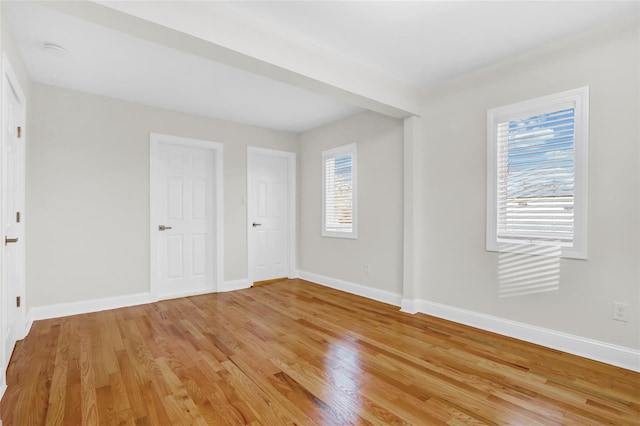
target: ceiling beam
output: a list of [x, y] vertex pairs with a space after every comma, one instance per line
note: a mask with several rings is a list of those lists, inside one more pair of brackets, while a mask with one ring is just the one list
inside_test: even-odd
[[397, 118], [419, 115], [421, 94], [419, 89], [394, 79], [387, 75], [311, 44], [287, 38], [259, 23], [218, 2], [142, 2], [44, 1], [38, 3], [65, 13], [160, 44], [196, 55], [230, 66], [332, 97], [347, 103]]

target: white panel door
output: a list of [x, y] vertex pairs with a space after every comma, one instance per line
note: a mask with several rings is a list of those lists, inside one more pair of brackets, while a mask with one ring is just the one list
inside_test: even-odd
[[2, 251], [2, 326], [3, 368], [8, 364], [16, 341], [24, 337], [24, 255], [24, 184], [25, 134], [24, 129], [26, 110], [23, 95], [6, 57], [3, 57], [2, 106], [2, 169], [1, 178], [2, 202], [1, 223], [2, 239], [1, 243]]
[[215, 199], [215, 151], [211, 149], [180, 145], [160, 141], [157, 147], [154, 178], [157, 190], [154, 198], [155, 220], [151, 232], [156, 232], [156, 247], [157, 253], [155, 274], [157, 279], [156, 297], [163, 299], [215, 291], [216, 244]]
[[290, 249], [292, 249], [290, 241], [291, 225], [296, 218], [291, 215], [290, 200], [290, 166], [291, 156], [276, 151], [253, 149], [248, 151], [248, 199], [250, 279], [253, 282], [286, 277], [290, 276]]

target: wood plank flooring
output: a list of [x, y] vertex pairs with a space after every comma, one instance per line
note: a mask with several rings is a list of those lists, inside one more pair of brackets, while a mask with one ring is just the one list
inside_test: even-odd
[[396, 308], [296, 279], [257, 288], [174, 300], [140, 306], [35, 322], [28, 337], [17, 346], [8, 370], [8, 389], [0, 406], [4, 425], [346, 425], [350, 424], [399, 425], [640, 425], [640, 374], [420, 314], [408, 316]]

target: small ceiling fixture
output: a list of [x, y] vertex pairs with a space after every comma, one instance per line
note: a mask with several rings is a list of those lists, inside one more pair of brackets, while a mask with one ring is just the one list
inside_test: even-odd
[[68, 52], [66, 49], [59, 45], [52, 43], [44, 43], [43, 46], [46, 51], [56, 56], [60, 57], [65, 56]]

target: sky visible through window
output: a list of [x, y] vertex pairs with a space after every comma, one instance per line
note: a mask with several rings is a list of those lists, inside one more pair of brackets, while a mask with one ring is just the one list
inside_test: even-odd
[[575, 127], [575, 108], [570, 108], [505, 122], [498, 125], [499, 142], [498, 157], [499, 168], [498, 177], [498, 238], [505, 242], [512, 242], [516, 240], [545, 242], [552, 245], [572, 246], [574, 227]]
[[352, 180], [352, 159], [351, 155], [340, 156], [335, 158], [335, 172], [337, 177], [339, 176], [341, 179], [349, 182], [349, 187]]
[[574, 178], [574, 140], [575, 110], [573, 108], [508, 122], [508, 179], [507, 189], [508, 197], [557, 196], [573, 196]]

